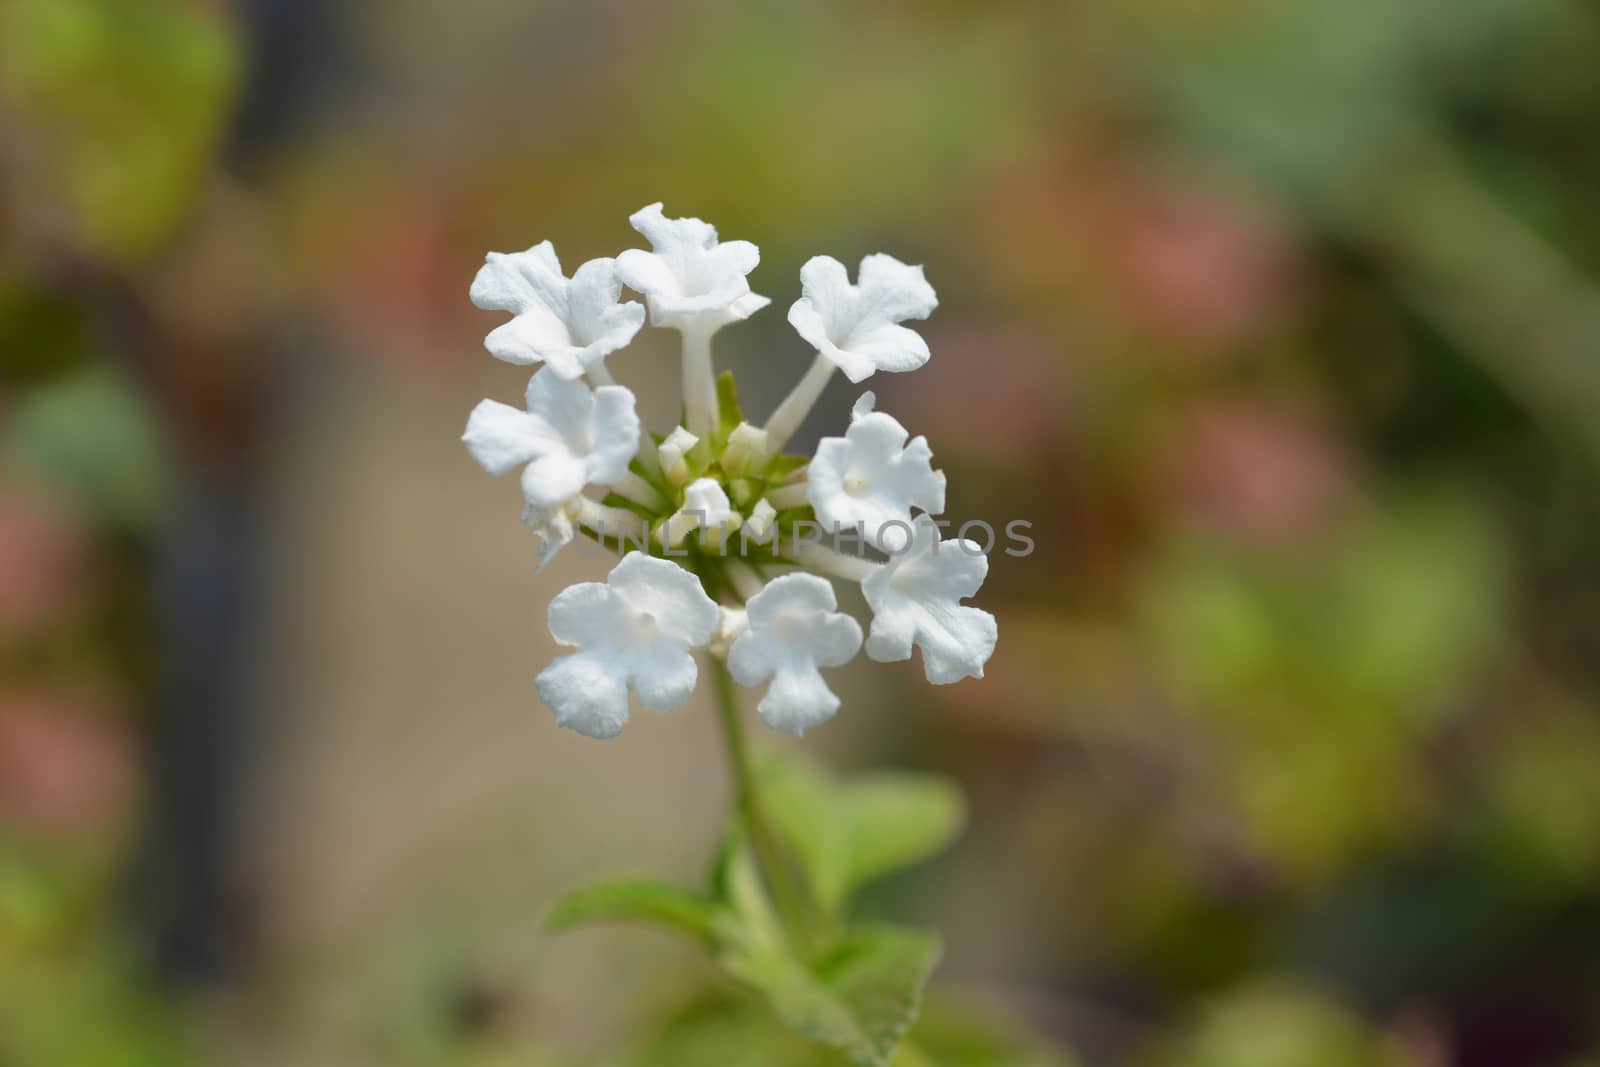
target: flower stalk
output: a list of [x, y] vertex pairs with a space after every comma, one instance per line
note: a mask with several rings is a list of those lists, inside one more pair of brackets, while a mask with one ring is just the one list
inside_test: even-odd
[[794, 878], [765, 814], [733, 678], [721, 658], [709, 656], [717, 697], [718, 719], [734, 789], [734, 799], [759, 870], [786, 932], [793, 943], [802, 947], [811, 937], [809, 911], [796, 887]]
[[681, 329], [682, 351], [682, 382], [686, 427], [690, 433], [704, 440], [709, 438], [712, 430], [717, 424], [719, 415], [711, 350], [711, 338], [715, 328], [702, 321], [690, 320]]
[[793, 436], [818, 401], [835, 372], [836, 364], [819, 352], [805, 374], [770, 417], [765, 427], [767, 435], [766, 459], [779, 454]]

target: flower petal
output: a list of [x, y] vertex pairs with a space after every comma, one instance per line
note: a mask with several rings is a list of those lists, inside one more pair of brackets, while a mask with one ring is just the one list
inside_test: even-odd
[[634, 613], [648, 613], [664, 633], [675, 637], [687, 647], [701, 647], [709, 641], [718, 621], [718, 607], [705, 592], [698, 578], [672, 562], [633, 551], [610, 572], [608, 583]]
[[627, 476], [629, 464], [638, 450], [641, 433], [641, 425], [636, 410], [635, 396], [629, 389], [619, 386], [602, 386], [594, 391], [591, 421], [593, 448], [588, 457], [588, 481], [608, 486]]
[[587, 469], [584, 460], [563, 450], [539, 457], [525, 467], [521, 479], [522, 490], [527, 503], [536, 508], [549, 508], [559, 505], [582, 492], [586, 481]]
[[766, 693], [758, 704], [758, 714], [770, 728], [799, 735], [834, 716], [840, 707], [840, 700], [829, 688], [820, 673], [814, 667], [804, 671], [779, 671], [774, 675]]
[[492, 400], [483, 400], [472, 411], [462, 439], [473, 458], [491, 475], [500, 476], [528, 461], [544, 447], [546, 438], [539, 423], [525, 412]]
[[938, 306], [937, 295], [927, 280], [923, 266], [908, 265], [889, 255], [880, 253], [864, 256], [859, 269], [859, 287], [873, 306], [873, 316], [899, 321], [928, 318]]
[[616, 737], [628, 719], [628, 699], [625, 678], [602, 653], [586, 650], [559, 657], [537, 676], [536, 685], [541, 698], [552, 711], [557, 724], [597, 739]]
[[817, 665], [821, 667], [837, 667], [848, 663], [862, 647], [863, 636], [860, 624], [851, 616], [840, 613], [825, 616], [817, 621], [814, 629], [808, 636], [809, 649]]
[[619, 606], [613, 592], [605, 582], [583, 582], [566, 588], [553, 599], [547, 611], [547, 619], [550, 631], [555, 640], [563, 645], [577, 647], [604, 643], [615, 636], [619, 623]]
[[868, 360], [877, 371], [904, 372], [914, 370], [924, 365], [930, 357], [930, 351], [926, 341], [917, 332], [899, 325], [886, 324], [854, 332], [846, 347], [856, 360]]
[[668, 711], [681, 707], [690, 698], [697, 681], [697, 663], [681, 643], [663, 640], [630, 647], [626, 652], [631, 678], [641, 705], [657, 710]]
[[551, 242], [546, 240], [520, 253], [510, 254], [491, 252], [473, 280], [469, 294], [472, 304], [486, 310], [500, 310], [518, 313], [529, 304], [542, 302], [548, 293], [548, 280], [551, 275], [560, 276], [561, 267]]

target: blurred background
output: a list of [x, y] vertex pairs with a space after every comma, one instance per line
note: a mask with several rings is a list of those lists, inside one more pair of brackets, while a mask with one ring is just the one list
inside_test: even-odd
[[[640, 244], [625, 217], [654, 199], [763, 248], [752, 283], [775, 307], [718, 338], [750, 412], [764, 416], [811, 359], [783, 320], [806, 257], [885, 251], [925, 266], [940, 295], [927, 368], [872, 385], [950, 475], [950, 517], [1033, 522], [1031, 558], [998, 556], [978, 602], [1001, 619], [987, 679], [930, 689], [915, 665], [852, 664], [838, 674], [846, 711], [804, 744], [833, 767], [901, 766], [953, 774], [972, 798], [971, 827], [951, 855], [876, 890], [872, 910], [937, 924], [948, 940], [939, 978], [1084, 1067], [1578, 1067], [1600, 1056], [1600, 71], [1600, 8], [1584, 0], [809, 0], [458, 0], [5, 0], [0, 5], [0, 1065], [22, 1066], [609, 1064], [706, 970], [686, 948], [636, 929], [544, 936], [540, 913], [560, 892], [595, 876], [648, 870], [700, 877], [727, 791], [709, 706], [636, 716], [619, 740], [600, 745], [553, 726], [531, 683], [553, 652], [542, 618], [554, 592], [605, 567], [571, 553], [537, 577], [514, 483], [485, 479], [457, 441], [476, 400], [519, 397], [527, 373], [489, 359], [466, 288], [483, 254], [553, 239], [568, 266]], [[676, 411], [674, 338], [650, 330], [610, 364], [659, 431]], [[856, 392], [836, 381], [800, 444], [841, 423]]]

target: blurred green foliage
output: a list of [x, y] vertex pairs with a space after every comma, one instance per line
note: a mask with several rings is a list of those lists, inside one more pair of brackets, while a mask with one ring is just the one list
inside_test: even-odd
[[15, 160], [9, 193], [20, 202], [9, 223], [16, 232], [36, 225], [77, 253], [118, 269], [129, 267], [169, 237], [208, 178], [216, 144], [229, 110], [239, 62], [237, 40], [221, 10], [180, 0], [13, 0], [0, 13], [0, 101], [13, 125], [6, 140]]

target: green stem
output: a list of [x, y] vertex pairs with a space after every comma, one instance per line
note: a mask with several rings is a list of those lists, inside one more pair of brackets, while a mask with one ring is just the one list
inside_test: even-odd
[[803, 943], [807, 936], [806, 913], [762, 805], [733, 679], [721, 659], [709, 656], [716, 688], [719, 717], [734, 784], [736, 801], [759, 869], [785, 928], [791, 938]]

